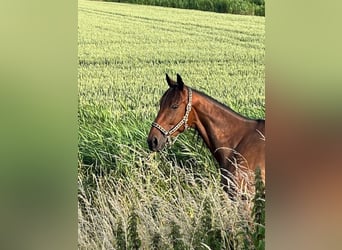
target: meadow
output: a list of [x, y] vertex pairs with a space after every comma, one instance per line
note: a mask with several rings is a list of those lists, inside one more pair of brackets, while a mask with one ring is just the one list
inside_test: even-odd
[[188, 131], [181, 135], [173, 146], [160, 153], [149, 153], [146, 140], [151, 124], [157, 114], [159, 99], [167, 88], [165, 72], [174, 78], [178, 72], [186, 84], [211, 96], [240, 113], [251, 118], [265, 118], [265, 17], [244, 16], [129, 4], [86, 1], [79, 1], [78, 31], [79, 141], [78, 188], [78, 249], [228, 249], [232, 247], [243, 249], [245, 239], [241, 232], [251, 225], [250, 207], [243, 203], [232, 203], [222, 189], [216, 163], [201, 140]]

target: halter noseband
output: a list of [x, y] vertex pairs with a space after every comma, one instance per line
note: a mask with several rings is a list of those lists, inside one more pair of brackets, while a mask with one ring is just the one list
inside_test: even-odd
[[191, 88], [188, 87], [188, 103], [186, 107], [186, 111], [184, 116], [181, 121], [176, 124], [173, 128], [168, 131], [162, 127], [162, 126], [155, 122], [152, 123], [152, 127], [154, 127], [158, 129], [163, 135], [167, 137], [167, 142], [170, 142], [171, 140], [171, 135], [174, 134], [184, 123], [185, 131], [188, 127], [188, 125], [187, 123], [189, 115], [191, 110], [192, 104], [192, 92]]

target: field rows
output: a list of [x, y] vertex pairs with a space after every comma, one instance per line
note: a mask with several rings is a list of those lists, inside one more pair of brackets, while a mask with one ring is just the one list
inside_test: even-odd
[[[154, 7], [107, 3], [98, 3], [94, 6], [93, 2], [80, 2], [79, 20], [79, 29], [83, 31], [79, 35], [80, 90], [88, 93], [89, 88], [82, 86], [91, 86], [97, 95], [100, 87], [106, 94], [99, 96], [101, 100], [114, 95], [113, 90], [121, 97], [127, 90], [127, 85], [139, 91], [131, 91], [132, 99], [136, 100], [138, 105], [139, 101], [150, 100], [154, 105], [165, 88], [163, 81], [165, 72], [172, 74], [177, 72], [181, 74], [186, 83], [207, 93], [243, 112], [250, 108], [250, 115], [263, 116], [263, 110], [251, 110], [257, 106], [264, 106], [264, 18], [227, 15], [205, 12]], [[248, 102], [242, 98], [250, 93], [256, 93], [255, 99]], [[142, 98], [141, 91], [145, 91], [146, 95]]]

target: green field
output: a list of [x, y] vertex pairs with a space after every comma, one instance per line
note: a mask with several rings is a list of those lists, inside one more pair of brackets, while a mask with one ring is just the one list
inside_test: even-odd
[[[177, 249], [177, 243], [187, 249], [206, 249], [205, 245], [210, 246], [204, 234], [202, 217], [210, 211], [210, 230], [218, 234], [217, 238], [223, 248], [227, 248], [228, 241], [234, 238], [239, 245], [244, 240], [237, 234], [249, 220], [248, 209], [231, 203], [221, 189], [219, 175], [216, 164], [200, 139], [196, 139], [190, 131], [181, 135], [174, 146], [159, 154], [150, 154], [146, 142], [151, 123], [157, 114], [159, 98], [167, 88], [165, 73], [175, 78], [176, 73], [180, 74], [186, 84], [205, 93], [226, 104], [236, 111], [251, 118], [265, 118], [265, 18], [136, 5], [87, 1], [79, 1], [78, 32], [78, 51], [79, 63], [78, 74], [79, 96], [79, 169], [78, 180], [79, 192], [79, 234], [78, 243], [80, 249], [124, 249], [123, 243], [131, 250], [134, 236], [140, 239], [141, 249]], [[130, 225], [133, 213], [137, 215], [137, 235], [132, 235]], [[172, 239], [176, 228], [179, 232], [179, 242]]]

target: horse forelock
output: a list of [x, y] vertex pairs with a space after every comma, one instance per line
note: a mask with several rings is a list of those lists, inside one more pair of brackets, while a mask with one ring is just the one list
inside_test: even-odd
[[160, 100], [160, 106], [165, 105], [169, 105], [176, 102], [179, 102], [181, 94], [180, 91], [175, 88], [169, 88], [163, 95]]

